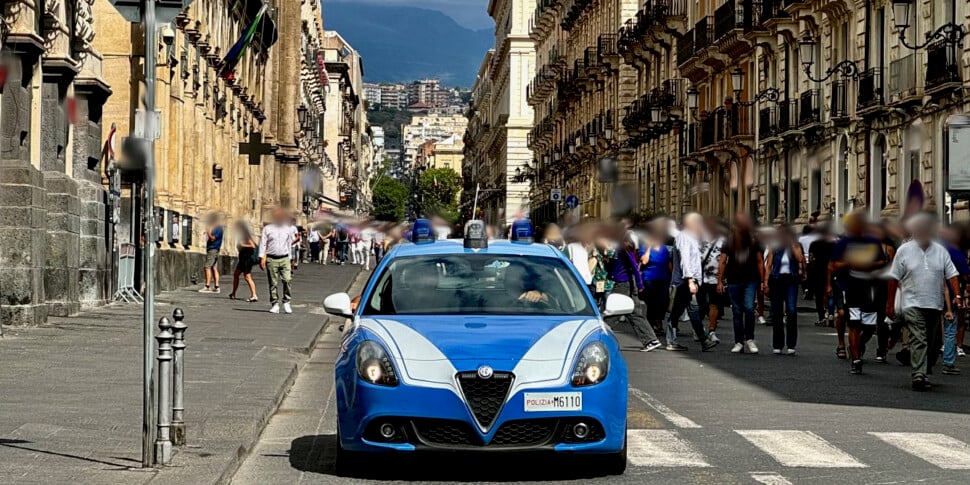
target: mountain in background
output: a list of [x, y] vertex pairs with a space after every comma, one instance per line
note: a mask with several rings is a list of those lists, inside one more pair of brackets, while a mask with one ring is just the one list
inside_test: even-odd
[[472, 87], [483, 57], [495, 42], [492, 29], [476, 31], [462, 27], [451, 18], [439, 11], [410, 7], [398, 7], [339, 2], [325, 2], [323, 14], [325, 29], [338, 31], [363, 57], [366, 82], [404, 82], [427, 78], [439, 78], [444, 86]]

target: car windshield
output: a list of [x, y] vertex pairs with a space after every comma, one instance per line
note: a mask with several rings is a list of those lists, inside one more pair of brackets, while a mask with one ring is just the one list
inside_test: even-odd
[[363, 315], [470, 315], [490, 314], [513, 315], [566, 315], [591, 316], [595, 314], [592, 305], [574, 274], [563, 261], [554, 258], [477, 254], [457, 254], [395, 258], [382, 273], [362, 310]]

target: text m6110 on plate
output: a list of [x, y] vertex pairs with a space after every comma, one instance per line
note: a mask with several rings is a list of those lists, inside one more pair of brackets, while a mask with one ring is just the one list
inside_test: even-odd
[[582, 410], [582, 392], [563, 392], [559, 393], [551, 392], [549, 393], [524, 393], [524, 411], [529, 412], [575, 411]]

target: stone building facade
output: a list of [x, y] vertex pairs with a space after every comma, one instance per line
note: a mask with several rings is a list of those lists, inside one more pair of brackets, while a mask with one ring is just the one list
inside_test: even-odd
[[0, 58], [5, 75], [0, 97], [0, 308], [3, 325], [33, 325], [45, 322], [48, 315], [67, 315], [104, 302], [111, 294], [107, 283], [111, 265], [106, 242], [110, 236], [105, 213], [106, 192], [101, 185], [100, 169], [103, 104], [112, 91], [102, 74], [102, 55], [92, 42], [99, 32], [93, 20], [92, 0], [45, 2], [19, 0], [2, 2], [2, 46]]
[[[551, 207], [546, 192], [551, 186], [579, 196], [585, 204], [582, 215], [605, 216], [613, 204], [608, 186], [589, 183], [602, 152], [616, 157], [619, 168], [618, 186], [629, 185], [635, 213], [679, 215], [690, 209], [728, 216], [737, 211], [750, 212], [758, 221], [806, 223], [812, 216], [835, 219], [853, 209], [865, 208], [874, 218], [900, 215], [908, 193], [921, 191], [928, 208], [944, 212], [953, 202], [945, 192], [943, 127], [948, 116], [969, 110], [961, 88], [969, 75], [965, 50], [939, 38], [923, 39], [948, 21], [967, 26], [968, 1], [912, 1], [906, 34], [907, 44], [926, 43], [915, 50], [900, 42], [893, 5], [890, 1], [702, 0], [655, 0], [642, 5], [622, 0], [550, 0], [537, 2], [530, 32], [537, 45], [538, 67], [528, 95], [538, 118], [530, 142], [536, 153], [533, 180], [533, 212], [554, 219], [564, 216], [562, 207]], [[596, 134], [595, 157], [589, 139], [586, 133]]]
[[[466, 167], [463, 171], [467, 193], [477, 185], [482, 188], [479, 206], [483, 211], [475, 217], [483, 217], [490, 224], [505, 225], [529, 211], [529, 184], [515, 178], [514, 171], [531, 163], [534, 156], [528, 144], [528, 135], [534, 124], [533, 108], [527, 102], [526, 87], [535, 74], [535, 42], [530, 36], [529, 22], [536, 4], [536, 0], [490, 0], [487, 13], [495, 20], [495, 48], [487, 53], [473, 91], [473, 98], [468, 112], [469, 126], [464, 140]], [[465, 201], [462, 206], [472, 207]]]

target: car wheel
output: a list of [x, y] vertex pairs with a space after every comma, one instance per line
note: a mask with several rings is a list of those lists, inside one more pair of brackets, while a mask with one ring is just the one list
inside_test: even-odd
[[337, 447], [335, 461], [335, 475], [343, 477], [352, 477], [359, 473], [360, 467], [362, 461], [359, 453], [354, 452], [344, 449], [340, 441], [339, 432], [337, 438]]
[[622, 449], [618, 452], [602, 456], [601, 468], [606, 475], [623, 475], [627, 466], [627, 443], [625, 435]]

